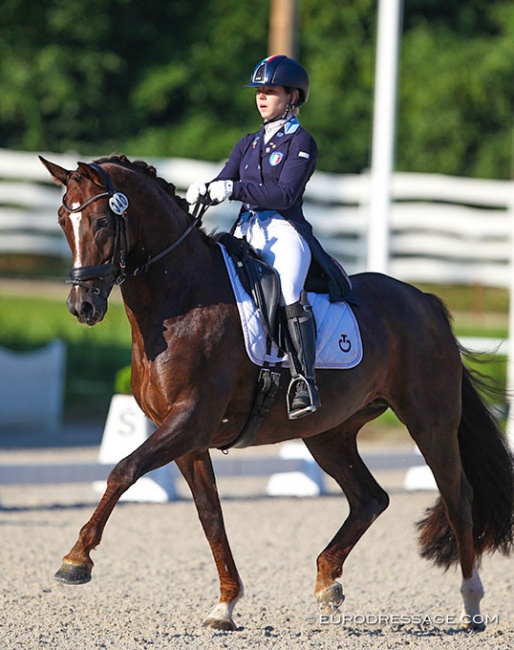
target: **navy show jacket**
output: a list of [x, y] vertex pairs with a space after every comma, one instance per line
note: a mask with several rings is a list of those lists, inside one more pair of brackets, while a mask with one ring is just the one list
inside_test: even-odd
[[246, 212], [251, 211], [259, 212], [273, 210], [289, 221], [308, 243], [314, 259], [318, 264], [328, 286], [331, 300], [342, 300], [350, 290], [350, 283], [344, 271], [324, 250], [314, 235], [310, 223], [305, 219], [302, 208], [305, 188], [316, 167], [317, 159], [317, 146], [313, 137], [301, 126], [295, 116], [285, 123], [265, 145], [264, 140], [264, 129], [247, 135], [237, 142], [221, 172], [214, 180], [233, 180], [232, 200], [237, 200], [242, 202], [239, 218]]
[[216, 180], [234, 180], [234, 186], [231, 198], [242, 202], [241, 213], [250, 210], [256, 211], [275, 210], [289, 221], [298, 223], [305, 220], [302, 210], [303, 198], [306, 185], [315, 170], [317, 159], [317, 146], [313, 137], [301, 127], [297, 119], [293, 117], [264, 145], [264, 130], [244, 136], [235, 146], [226, 164]]

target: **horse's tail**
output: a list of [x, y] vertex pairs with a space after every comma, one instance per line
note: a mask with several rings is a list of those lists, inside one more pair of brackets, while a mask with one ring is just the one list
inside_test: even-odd
[[[462, 390], [462, 412], [458, 435], [462, 466], [473, 491], [472, 509], [474, 548], [478, 562], [483, 553], [498, 551], [506, 555], [513, 551], [514, 543], [514, 461], [507, 442], [494, 417], [478, 392], [477, 387], [487, 388], [481, 375], [475, 374], [463, 365]], [[422, 556], [440, 566], [447, 568], [460, 559], [455, 538], [449, 524], [441, 497], [439, 497], [433, 508], [427, 510], [425, 518], [418, 523], [419, 538]]]

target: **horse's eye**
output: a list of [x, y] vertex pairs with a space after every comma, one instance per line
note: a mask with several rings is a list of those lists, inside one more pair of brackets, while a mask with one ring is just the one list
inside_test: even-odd
[[109, 219], [106, 217], [98, 219], [95, 221], [95, 225], [96, 229], [105, 228], [109, 226]]

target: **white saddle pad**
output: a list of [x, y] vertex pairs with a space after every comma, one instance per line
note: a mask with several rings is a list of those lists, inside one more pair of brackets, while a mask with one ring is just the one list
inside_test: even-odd
[[[312, 306], [317, 328], [317, 344], [316, 367], [326, 369], [349, 369], [359, 364], [363, 354], [361, 337], [356, 319], [349, 305], [344, 302], [331, 303], [326, 294], [308, 293], [309, 302]], [[274, 345], [269, 356], [266, 352], [266, 339], [261, 317], [253, 300], [242, 286], [233, 262], [223, 245], [219, 244], [222, 250], [226, 266], [231, 282], [241, 321], [247, 353], [254, 364], [261, 366], [266, 362], [273, 364], [281, 362], [288, 367], [287, 357], [278, 357], [278, 350]]]

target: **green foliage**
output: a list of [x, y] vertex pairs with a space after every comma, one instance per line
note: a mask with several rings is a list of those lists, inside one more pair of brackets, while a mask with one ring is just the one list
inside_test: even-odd
[[[267, 53], [269, 2], [240, 3], [235, 0], [204, 0], [152, 3], [127, 0], [91, 0], [86, 4], [61, 0], [3, 0], [0, 10], [2, 29], [0, 39], [0, 136], [3, 147], [32, 150], [77, 151], [85, 155], [118, 152], [142, 156], [171, 156], [218, 160], [226, 159], [236, 139], [259, 126], [251, 90], [243, 88], [255, 63]], [[466, 3], [441, 0], [409, 0], [404, 7], [404, 27], [401, 51], [397, 169], [510, 179], [512, 171], [512, 111], [514, 100], [514, 4], [501, 0], [470, 0]], [[309, 70], [312, 85], [311, 100], [302, 113], [302, 121], [318, 140], [320, 150], [319, 169], [343, 173], [358, 172], [370, 165], [377, 3], [371, 0], [336, 3], [325, 0], [298, 1], [298, 57]]]
[[67, 414], [94, 417], [104, 414], [112, 396], [116, 372], [131, 361], [131, 341], [130, 328], [122, 305], [111, 301], [105, 320], [91, 329], [79, 324], [66, 308], [65, 300], [66, 290], [63, 289], [63, 301], [51, 299], [0, 295], [0, 346], [17, 351], [33, 350], [56, 338], [62, 339], [66, 343], [67, 359], [65, 398]]
[[471, 315], [483, 316], [487, 313], [504, 314], [506, 324], [509, 307], [509, 290], [495, 287], [486, 287], [483, 285], [455, 285], [433, 284], [420, 283], [422, 284], [417, 284], [418, 288], [427, 293], [435, 293], [448, 306], [453, 313], [457, 312], [465, 312], [468, 321]]
[[114, 385], [114, 392], [118, 394], [124, 394], [128, 395], [132, 394], [131, 387], [131, 364], [122, 368], [116, 373]]
[[514, 89], [512, 82], [514, 71], [514, 31], [512, 27], [514, 12], [505, 6], [496, 5], [484, 14], [491, 17], [489, 24], [490, 34], [485, 26], [482, 35], [473, 38], [463, 32], [457, 33], [444, 26], [437, 30], [427, 23], [422, 23], [405, 34], [398, 134], [399, 167], [404, 170], [436, 172], [467, 176], [508, 178], [512, 168], [512, 128]]
[[320, 153], [319, 168], [327, 171], [358, 172], [369, 167], [371, 124], [373, 97], [375, 32], [376, 28], [376, 2], [369, 0], [355, 0], [350, 3], [329, 3], [316, 0], [303, 0], [302, 5], [302, 34], [300, 39], [302, 59], [308, 69], [311, 81], [311, 98], [302, 115], [302, 122], [314, 135], [318, 143]]

